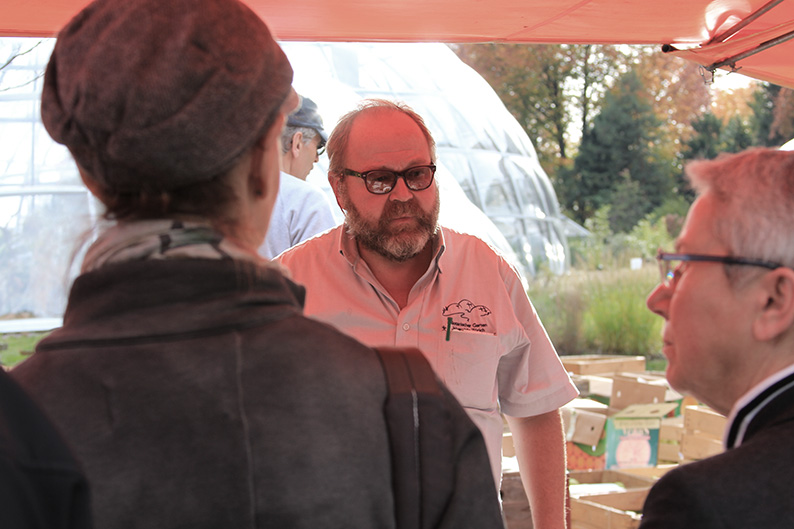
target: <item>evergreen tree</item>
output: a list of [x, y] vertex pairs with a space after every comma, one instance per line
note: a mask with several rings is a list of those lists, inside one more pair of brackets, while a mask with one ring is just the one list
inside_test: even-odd
[[681, 155], [683, 163], [675, 179], [674, 192], [682, 196], [690, 203], [694, 200], [695, 194], [684, 177], [683, 167], [688, 161], [698, 159], [713, 159], [724, 150], [723, 137], [725, 133], [721, 120], [714, 113], [708, 112], [692, 122], [691, 126], [695, 133], [682, 144]]
[[682, 150], [682, 156], [684, 160], [703, 159], [713, 159], [725, 148], [722, 141], [723, 129], [722, 122], [712, 112], [707, 112], [699, 118], [692, 122], [692, 128], [695, 132], [689, 139], [685, 141]]
[[[632, 213], [619, 221], [621, 230], [632, 228], [626, 224], [638, 220], [663, 202], [670, 194], [672, 188], [671, 165], [663, 160], [657, 149], [660, 123], [645, 95], [643, 86], [636, 74], [630, 71], [621, 77], [613, 90], [607, 93], [600, 114], [594, 118], [592, 126], [582, 140], [573, 168], [561, 172], [557, 188], [562, 204], [582, 223], [602, 206], [610, 203]], [[633, 203], [616, 205], [613, 199], [628, 200]]]
[[780, 86], [767, 83], [763, 83], [760, 89], [753, 92], [753, 99], [750, 105], [753, 112], [750, 121], [750, 126], [754, 145], [765, 146], [780, 146], [790, 138], [782, 136], [779, 132], [778, 127], [773, 126], [775, 123], [775, 104], [780, 94], [781, 90]]
[[739, 115], [732, 116], [723, 130], [722, 137], [722, 142], [725, 151], [735, 153], [753, 146], [753, 139], [750, 131], [747, 125]]
[[626, 173], [622, 182], [617, 183], [611, 195], [611, 206], [609, 214], [609, 223], [613, 232], [620, 233], [628, 233], [651, 209], [650, 202], [637, 181], [633, 179]]

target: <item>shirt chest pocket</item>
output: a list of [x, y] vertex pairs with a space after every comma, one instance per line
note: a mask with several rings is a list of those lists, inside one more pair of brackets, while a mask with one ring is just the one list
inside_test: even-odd
[[485, 410], [495, 409], [497, 402], [497, 370], [499, 363], [499, 338], [492, 334], [469, 331], [452, 331], [448, 337], [444, 335], [438, 340], [436, 356], [441, 378], [463, 406]]

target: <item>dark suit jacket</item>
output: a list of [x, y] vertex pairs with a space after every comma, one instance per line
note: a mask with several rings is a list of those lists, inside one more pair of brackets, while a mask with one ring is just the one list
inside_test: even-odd
[[738, 412], [730, 427], [725, 452], [710, 458], [680, 466], [664, 475], [653, 487], [645, 503], [640, 529], [730, 529], [734, 528], [759, 529], [794, 529], [794, 495], [790, 481], [794, 471], [794, 373], [769, 387]]

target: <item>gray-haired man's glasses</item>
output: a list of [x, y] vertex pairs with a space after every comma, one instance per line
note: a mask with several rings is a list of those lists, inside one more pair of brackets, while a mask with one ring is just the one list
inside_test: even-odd
[[784, 266], [777, 263], [757, 259], [740, 257], [694, 254], [666, 253], [660, 249], [657, 254], [657, 259], [659, 266], [662, 285], [669, 287], [675, 284], [683, 272], [682, 266], [683, 262], [713, 262], [731, 265], [739, 265], [763, 267], [771, 270]]

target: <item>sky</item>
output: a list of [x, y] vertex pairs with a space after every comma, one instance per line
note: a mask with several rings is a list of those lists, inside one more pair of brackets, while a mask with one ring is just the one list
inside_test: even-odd
[[740, 88], [744, 88], [757, 81], [738, 72], [727, 72], [719, 69], [714, 75], [714, 80], [713, 84], [714, 88], [724, 90], [734, 90]]

